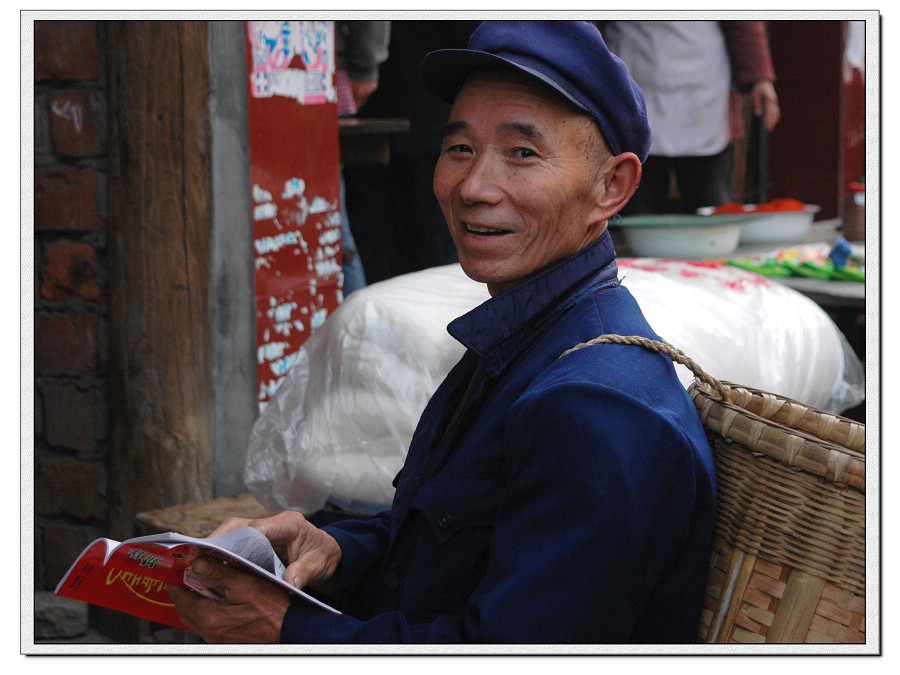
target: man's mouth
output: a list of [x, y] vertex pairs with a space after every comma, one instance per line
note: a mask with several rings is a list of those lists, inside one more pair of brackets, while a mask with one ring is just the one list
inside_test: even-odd
[[467, 232], [478, 235], [485, 236], [494, 236], [507, 234], [511, 231], [502, 229], [476, 225], [466, 224], [465, 225]]

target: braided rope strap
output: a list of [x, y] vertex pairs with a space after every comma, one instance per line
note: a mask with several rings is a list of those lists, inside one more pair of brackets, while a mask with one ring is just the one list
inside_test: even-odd
[[717, 379], [709, 375], [693, 360], [680, 350], [669, 343], [652, 340], [641, 336], [624, 336], [613, 334], [605, 334], [586, 342], [579, 344], [564, 352], [561, 356], [585, 347], [600, 344], [612, 344], [640, 346], [651, 351], [664, 354], [677, 363], [686, 366], [698, 380], [707, 384], [714, 389], [722, 400], [726, 402], [731, 402], [730, 389]]

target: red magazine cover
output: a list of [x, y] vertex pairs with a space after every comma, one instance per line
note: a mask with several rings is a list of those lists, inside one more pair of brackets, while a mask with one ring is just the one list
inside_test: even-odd
[[201, 553], [269, 579], [293, 594], [302, 597], [328, 611], [337, 612], [332, 608], [294, 587], [282, 579], [284, 567], [263, 535], [252, 528], [244, 527], [214, 538], [202, 539], [171, 533], [135, 538], [121, 543], [110, 539], [97, 539], [85, 549], [56, 587], [56, 594], [123, 612], [155, 622], [189, 630], [180, 620], [166, 589], [166, 584], [186, 585], [207, 596], [214, 597], [214, 593], [194, 580], [189, 571], [190, 564]]

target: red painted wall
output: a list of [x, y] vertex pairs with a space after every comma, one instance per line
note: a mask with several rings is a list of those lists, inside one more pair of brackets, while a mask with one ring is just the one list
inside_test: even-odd
[[335, 88], [335, 58], [334, 21], [264, 21], [247, 23], [251, 181], [257, 317], [258, 402], [261, 410], [288, 370], [300, 346], [342, 301], [340, 189], [337, 99]]

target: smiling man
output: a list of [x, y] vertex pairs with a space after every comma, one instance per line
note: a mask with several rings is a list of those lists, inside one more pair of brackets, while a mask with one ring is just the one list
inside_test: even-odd
[[[385, 643], [683, 643], [695, 641], [707, 578], [715, 497], [713, 460], [698, 415], [667, 358], [636, 347], [605, 344], [562, 353], [603, 333], [657, 337], [627, 290], [620, 285], [607, 223], [634, 194], [651, 139], [642, 96], [621, 61], [609, 52], [594, 25], [580, 22], [487, 22], [473, 34], [468, 49], [433, 52], [423, 62], [423, 76], [434, 92], [453, 104], [433, 184], [467, 275], [486, 284], [492, 297], [447, 328], [468, 350], [431, 399], [415, 432], [390, 510], [369, 520], [345, 520], [320, 530], [292, 512], [250, 523], [287, 551], [286, 579], [324, 598], [343, 612], [335, 616], [286, 596], [249, 577], [206, 561], [195, 573], [226, 596], [220, 603], [179, 588], [170, 590], [185, 621], [208, 640]], [[247, 523], [235, 520], [219, 531]]]

